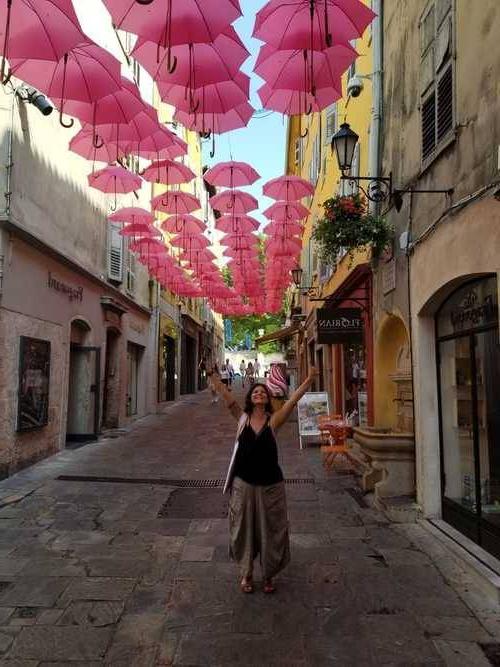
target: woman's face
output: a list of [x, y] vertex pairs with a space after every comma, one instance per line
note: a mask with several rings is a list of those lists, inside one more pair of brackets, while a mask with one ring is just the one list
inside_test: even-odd
[[268, 394], [264, 388], [258, 385], [252, 392], [251, 397], [251, 401], [253, 405], [260, 405], [267, 406], [269, 402]]

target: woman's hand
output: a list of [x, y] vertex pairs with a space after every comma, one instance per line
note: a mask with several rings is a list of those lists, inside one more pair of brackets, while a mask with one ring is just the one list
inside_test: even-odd
[[307, 378], [308, 382], [312, 383], [316, 378], [318, 375], [319, 377], [319, 372], [317, 368], [315, 367], [311, 367], [308, 374]]

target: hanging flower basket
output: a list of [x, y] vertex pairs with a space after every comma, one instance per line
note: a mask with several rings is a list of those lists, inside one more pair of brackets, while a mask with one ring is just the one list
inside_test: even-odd
[[312, 236], [317, 245], [320, 258], [325, 264], [334, 265], [339, 261], [339, 257], [347, 254], [352, 262], [356, 252], [371, 246], [373, 258], [378, 258], [391, 243], [394, 235], [394, 230], [385, 218], [368, 214], [366, 201], [358, 195], [351, 196], [336, 196], [325, 201], [323, 205], [324, 211], [324, 217], [315, 223]]

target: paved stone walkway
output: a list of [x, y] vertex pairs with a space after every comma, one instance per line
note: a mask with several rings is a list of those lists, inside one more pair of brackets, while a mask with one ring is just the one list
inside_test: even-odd
[[[396, 665], [489, 665], [479, 643], [494, 644], [498, 637], [499, 617], [490, 611], [486, 621], [475, 618], [467, 601], [467, 580], [455, 566], [447, 569], [453, 587], [443, 577], [434, 561], [447, 562], [418, 525], [390, 525], [381, 513], [360, 505], [350, 491], [356, 485], [353, 476], [323, 473], [317, 447], [299, 451], [295, 424], [287, 425], [280, 439], [285, 477], [292, 479], [311, 479], [315, 482], [287, 485], [293, 562], [278, 580], [278, 593], [266, 597], [259, 589], [250, 597], [239, 593], [235, 565], [227, 560], [226, 503], [218, 489], [188, 488], [169, 484], [164, 480], [202, 480], [223, 478], [236, 424], [221, 405], [211, 406], [206, 392], [169, 407], [165, 415], [146, 418], [135, 425], [128, 434], [60, 454], [0, 483], [0, 657], [0, 664], [27, 667], [57, 665], [116, 665], [146, 667], [150, 665], [218, 666], [241, 665], [296, 667]], [[115, 481], [59, 480], [60, 476], [111, 478]]]

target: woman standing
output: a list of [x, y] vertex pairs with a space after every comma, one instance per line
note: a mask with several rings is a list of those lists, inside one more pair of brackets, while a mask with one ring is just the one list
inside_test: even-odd
[[278, 460], [278, 453], [275, 433], [289, 418], [297, 403], [312, 383], [317, 371], [312, 368], [307, 378], [278, 412], [272, 413], [271, 397], [266, 386], [260, 383], [253, 385], [246, 396], [244, 410], [239, 406], [233, 396], [221, 382], [214, 378], [214, 385], [221, 394], [234, 417], [238, 420], [237, 438], [224, 490], [232, 489], [229, 507], [230, 533], [230, 555], [238, 563], [242, 577], [240, 586], [243, 593], [253, 593], [253, 567], [255, 558], [259, 555], [264, 584], [264, 593], [275, 592], [273, 577], [287, 565], [290, 559], [288, 528], [284, 479]]
[[254, 370], [252, 362], [248, 362], [248, 364], [246, 370], [246, 377], [248, 380], [250, 385], [253, 385], [254, 381]]

